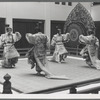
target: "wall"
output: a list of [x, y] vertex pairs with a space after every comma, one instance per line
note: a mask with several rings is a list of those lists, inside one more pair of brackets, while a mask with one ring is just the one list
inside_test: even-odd
[[[77, 3], [77, 2], [72, 3], [72, 6], [68, 6], [67, 2], [66, 1], [66, 5], [62, 5], [60, 4], [58, 5], [53, 2], [0, 2], [0, 17], [6, 18], [6, 24], [10, 24], [11, 28], [13, 25], [12, 20], [13, 18], [26, 19], [41, 19], [45, 20], [45, 32], [48, 36], [49, 38], [50, 36], [50, 21], [52, 20], [56, 20], [65, 21], [67, 18], [72, 9], [74, 8]], [[90, 2], [80, 2], [90, 11], [91, 11], [90, 8]]]
[[[66, 1], [66, 6], [64, 5], [60, 5], [62, 4], [58, 5], [52, 4], [51, 7], [50, 11], [51, 15], [50, 13], [51, 17], [51, 19], [56, 20], [64, 20], [62, 21], [66, 20], [69, 14], [72, 10], [77, 4], [79, 2], [74, 2], [73, 1], [72, 6], [68, 6], [67, 2]], [[87, 8], [90, 13], [90, 2], [81, 2], [82, 5]]]
[[100, 21], [100, 13], [99, 8], [100, 10], [100, 5], [96, 5], [98, 6], [92, 6], [91, 9], [91, 15], [94, 21]]

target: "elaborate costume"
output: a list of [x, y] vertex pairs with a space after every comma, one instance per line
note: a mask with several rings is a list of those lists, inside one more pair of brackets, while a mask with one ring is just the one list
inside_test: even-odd
[[40, 32], [37, 33], [33, 35], [29, 33], [26, 34], [26, 39], [27, 39], [29, 43], [33, 44], [33, 48], [31, 49], [30, 50], [27, 55], [28, 55], [28, 60], [30, 64], [31, 62], [32, 66], [31, 68], [34, 68], [35, 64], [36, 66], [36, 71], [39, 73], [42, 71], [40, 67], [38, 65], [34, 57], [34, 52], [39, 59], [43, 65], [44, 66], [45, 66], [46, 52], [47, 49], [49, 45], [48, 42], [47, 36], [43, 34]]
[[[26, 53], [26, 57], [28, 57], [28, 63], [31, 64], [31, 68], [32, 70], [35, 66], [39, 66], [35, 64], [37, 64], [35, 59], [34, 56], [34, 46]], [[38, 71], [37, 67], [36, 70], [37, 71]], [[40, 71], [41, 71], [41, 70], [40, 69]]]
[[51, 60], [54, 61], [58, 62], [58, 63], [62, 61], [66, 61], [65, 60], [68, 54], [68, 52], [65, 48], [63, 42], [67, 41], [68, 43], [69, 39], [69, 33], [67, 33], [64, 35], [57, 33], [57, 34], [53, 36], [51, 44], [51, 46], [54, 46], [55, 48], [55, 50], [53, 56]]
[[96, 69], [100, 69], [100, 60], [99, 62], [97, 55], [98, 57], [99, 40], [93, 35], [95, 34], [90, 34], [89, 36], [85, 36], [81, 35], [79, 37], [80, 42], [84, 43], [86, 45], [82, 50], [80, 53], [83, 58], [86, 59], [86, 63], [91, 67], [95, 67]]
[[[50, 78], [67, 79], [67, 77], [57, 76], [54, 75], [48, 70], [46, 64], [47, 66], [46, 62], [47, 64], [46, 55], [46, 51], [49, 47], [49, 44], [47, 36], [40, 31], [39, 31], [35, 34], [27, 33], [26, 36], [27, 41], [32, 44], [33, 44], [33, 48], [28, 52], [28, 55], [29, 63], [31, 63], [33, 67], [36, 65], [36, 70], [40, 75], [41, 70], [42, 71], [45, 73], [45, 77]], [[34, 64], [35, 62], [36, 64]]]
[[16, 49], [14, 45], [14, 43], [20, 40], [21, 38], [21, 34], [18, 32], [12, 33], [12, 29], [11, 28], [7, 28], [7, 32], [5, 34], [1, 34], [0, 39], [0, 46], [2, 47], [3, 46], [4, 47], [4, 51], [3, 54], [4, 60], [2, 62], [2, 66], [5, 67], [11, 67], [15, 66], [16, 62], [17, 63], [19, 55], [20, 56]]

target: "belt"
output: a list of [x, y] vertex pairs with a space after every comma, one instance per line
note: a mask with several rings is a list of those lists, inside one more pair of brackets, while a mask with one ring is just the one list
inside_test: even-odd
[[63, 45], [63, 43], [56, 43], [56, 45]]
[[12, 42], [6, 42], [9, 43], [14, 43]]
[[13, 45], [13, 43], [7, 43], [3, 45], [5, 46], [4, 47]]

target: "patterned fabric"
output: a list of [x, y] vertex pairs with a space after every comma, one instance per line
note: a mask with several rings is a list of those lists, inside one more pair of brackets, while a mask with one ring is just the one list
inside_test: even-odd
[[28, 63], [31, 64], [31, 68], [32, 70], [35, 66], [36, 62], [34, 55], [34, 46], [26, 53], [26, 57], [28, 57]]
[[36, 70], [39, 74], [42, 70], [45, 74], [45, 77], [51, 79], [49, 78], [54, 79], [69, 79], [65, 76], [58, 76], [54, 75], [48, 70], [46, 62], [47, 62], [46, 59], [46, 50], [49, 49], [49, 42], [46, 35], [45, 35], [40, 32], [38, 33], [37, 33], [33, 35], [29, 33], [26, 34], [26, 38], [28, 41], [30, 43], [34, 45], [33, 49], [30, 50], [30, 53], [32, 51], [33, 52], [32, 55], [34, 52], [33, 59], [35, 58], [35, 61], [37, 65], [36, 68]]
[[[1, 35], [0, 38], [0, 47], [4, 47], [4, 49], [3, 56], [5, 61], [3, 62], [5, 63], [9, 63], [8, 59], [9, 61], [9, 58], [11, 63], [12, 62], [12, 63], [15, 62], [16, 63], [18, 59], [16, 59], [20, 56], [16, 49], [14, 45], [14, 43], [20, 40], [21, 38], [21, 34], [18, 32], [14, 33], [16, 34], [12, 33], [10, 34], [6, 33]], [[11, 62], [11, 58], [12, 60]]]
[[[86, 56], [87, 57], [86, 62], [90, 66], [97, 68], [97, 69], [100, 69], [100, 64], [99, 65], [100, 62], [97, 57], [98, 56], [99, 40], [94, 35], [85, 36], [81, 35], [79, 36], [79, 40], [86, 45], [85, 48], [82, 49], [82, 51], [80, 53], [83, 57]], [[87, 60], [87, 59], [89, 59]], [[88, 53], [88, 54], [87, 53]], [[87, 54], [87, 55], [86, 55]]]
[[21, 37], [20, 33], [16, 32], [18, 33], [13, 34], [12, 32], [9, 36], [8, 33], [4, 34], [1, 35], [1, 40], [0, 41], [1, 43], [4, 47], [4, 57], [8, 59], [15, 58], [15, 57], [19, 57], [20, 56], [16, 49], [14, 45], [14, 43], [21, 39]]
[[[65, 34], [67, 35], [59, 35], [57, 34], [53, 36], [51, 44], [53, 46], [55, 46], [55, 49], [52, 59], [54, 61], [60, 62], [60, 55], [67, 54], [68, 54], [68, 52], [65, 48], [63, 43], [64, 41], [68, 41], [69, 40], [68, 35], [69, 37], [69, 33]], [[65, 58], [64, 57], [64, 59], [65, 59]]]
[[39, 59], [44, 66], [45, 66], [46, 61], [45, 63], [46, 55], [46, 51], [49, 47], [49, 42], [47, 36], [40, 32], [39, 32], [35, 34], [28, 33], [26, 34], [26, 38], [28, 41], [30, 43], [34, 45], [34, 50], [33, 51]]

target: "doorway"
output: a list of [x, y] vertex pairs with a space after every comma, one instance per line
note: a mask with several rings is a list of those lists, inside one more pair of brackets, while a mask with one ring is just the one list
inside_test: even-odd
[[38, 20], [24, 19], [13, 19], [13, 31], [16, 32], [16, 31], [21, 33], [22, 37], [20, 41], [19, 41], [15, 44], [16, 48], [29, 48], [33, 46], [27, 42], [26, 37], [25, 38], [26, 33], [30, 33], [35, 34], [35, 28], [37, 25], [37, 23], [40, 23], [40, 27], [43, 33], [44, 31], [44, 20]]

